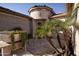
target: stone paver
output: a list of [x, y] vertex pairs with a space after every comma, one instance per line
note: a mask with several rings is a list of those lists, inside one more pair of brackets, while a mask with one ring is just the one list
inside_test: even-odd
[[20, 50], [16, 50], [13, 54], [12, 56], [34, 56], [28, 51], [26, 51], [22, 49], [18, 49]]

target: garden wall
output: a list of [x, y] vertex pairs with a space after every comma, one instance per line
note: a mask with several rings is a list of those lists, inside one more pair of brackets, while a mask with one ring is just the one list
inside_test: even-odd
[[[10, 55], [12, 50], [12, 46], [11, 37], [11, 33], [14, 31], [1, 31], [0, 34], [0, 41], [3, 41], [11, 45], [3, 48], [5, 56], [6, 55]], [[14, 35], [14, 39], [15, 49], [13, 50], [16, 50], [22, 48], [22, 46], [19, 36], [18, 32], [17, 34]]]

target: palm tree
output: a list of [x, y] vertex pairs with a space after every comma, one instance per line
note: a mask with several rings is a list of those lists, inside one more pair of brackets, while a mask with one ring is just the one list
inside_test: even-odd
[[[38, 27], [35, 34], [36, 34], [36, 37], [42, 38], [46, 38], [50, 44], [55, 50], [55, 51], [57, 54], [58, 55], [68, 55], [68, 52], [70, 52], [69, 49], [69, 40], [71, 39], [68, 39], [68, 35], [67, 35], [69, 32], [68, 27], [69, 29], [69, 25], [70, 27], [73, 23], [69, 20], [68, 20], [64, 22], [61, 21], [57, 19], [52, 19], [52, 20], [45, 22], [45, 24], [41, 26]], [[58, 48], [56, 48], [52, 41], [52, 33], [55, 32], [57, 33], [57, 38], [59, 45], [62, 50], [62, 52], [59, 51]], [[61, 42], [59, 36], [59, 31], [62, 31], [64, 36], [64, 45], [65, 47], [64, 50], [61, 44]]]

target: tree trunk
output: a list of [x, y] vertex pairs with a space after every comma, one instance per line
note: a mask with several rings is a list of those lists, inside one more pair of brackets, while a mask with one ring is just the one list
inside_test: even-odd
[[60, 37], [58, 31], [56, 31], [57, 35], [57, 40], [59, 44], [59, 46], [62, 50], [63, 51], [62, 45], [60, 39]]
[[71, 36], [71, 32], [67, 30], [64, 32], [64, 38], [66, 43], [64, 44], [68, 47], [66, 47], [67, 51], [67, 55], [74, 55], [74, 52], [71, 40], [72, 39]]
[[69, 38], [68, 33], [68, 31], [66, 30], [62, 33], [64, 34], [64, 38], [65, 50], [65, 54], [64, 55], [68, 56], [69, 50], [69, 46], [68, 48], [69, 44], [69, 41], [68, 36]]

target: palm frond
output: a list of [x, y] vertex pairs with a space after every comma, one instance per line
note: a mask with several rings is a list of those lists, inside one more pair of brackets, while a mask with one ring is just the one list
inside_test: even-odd
[[52, 32], [56, 30], [56, 29], [63, 30], [64, 30], [64, 27], [65, 23], [57, 19], [52, 19], [54, 20], [51, 20], [47, 22], [43, 25], [37, 28], [36, 32], [36, 36], [41, 37], [41, 38], [49, 35], [52, 35]]

